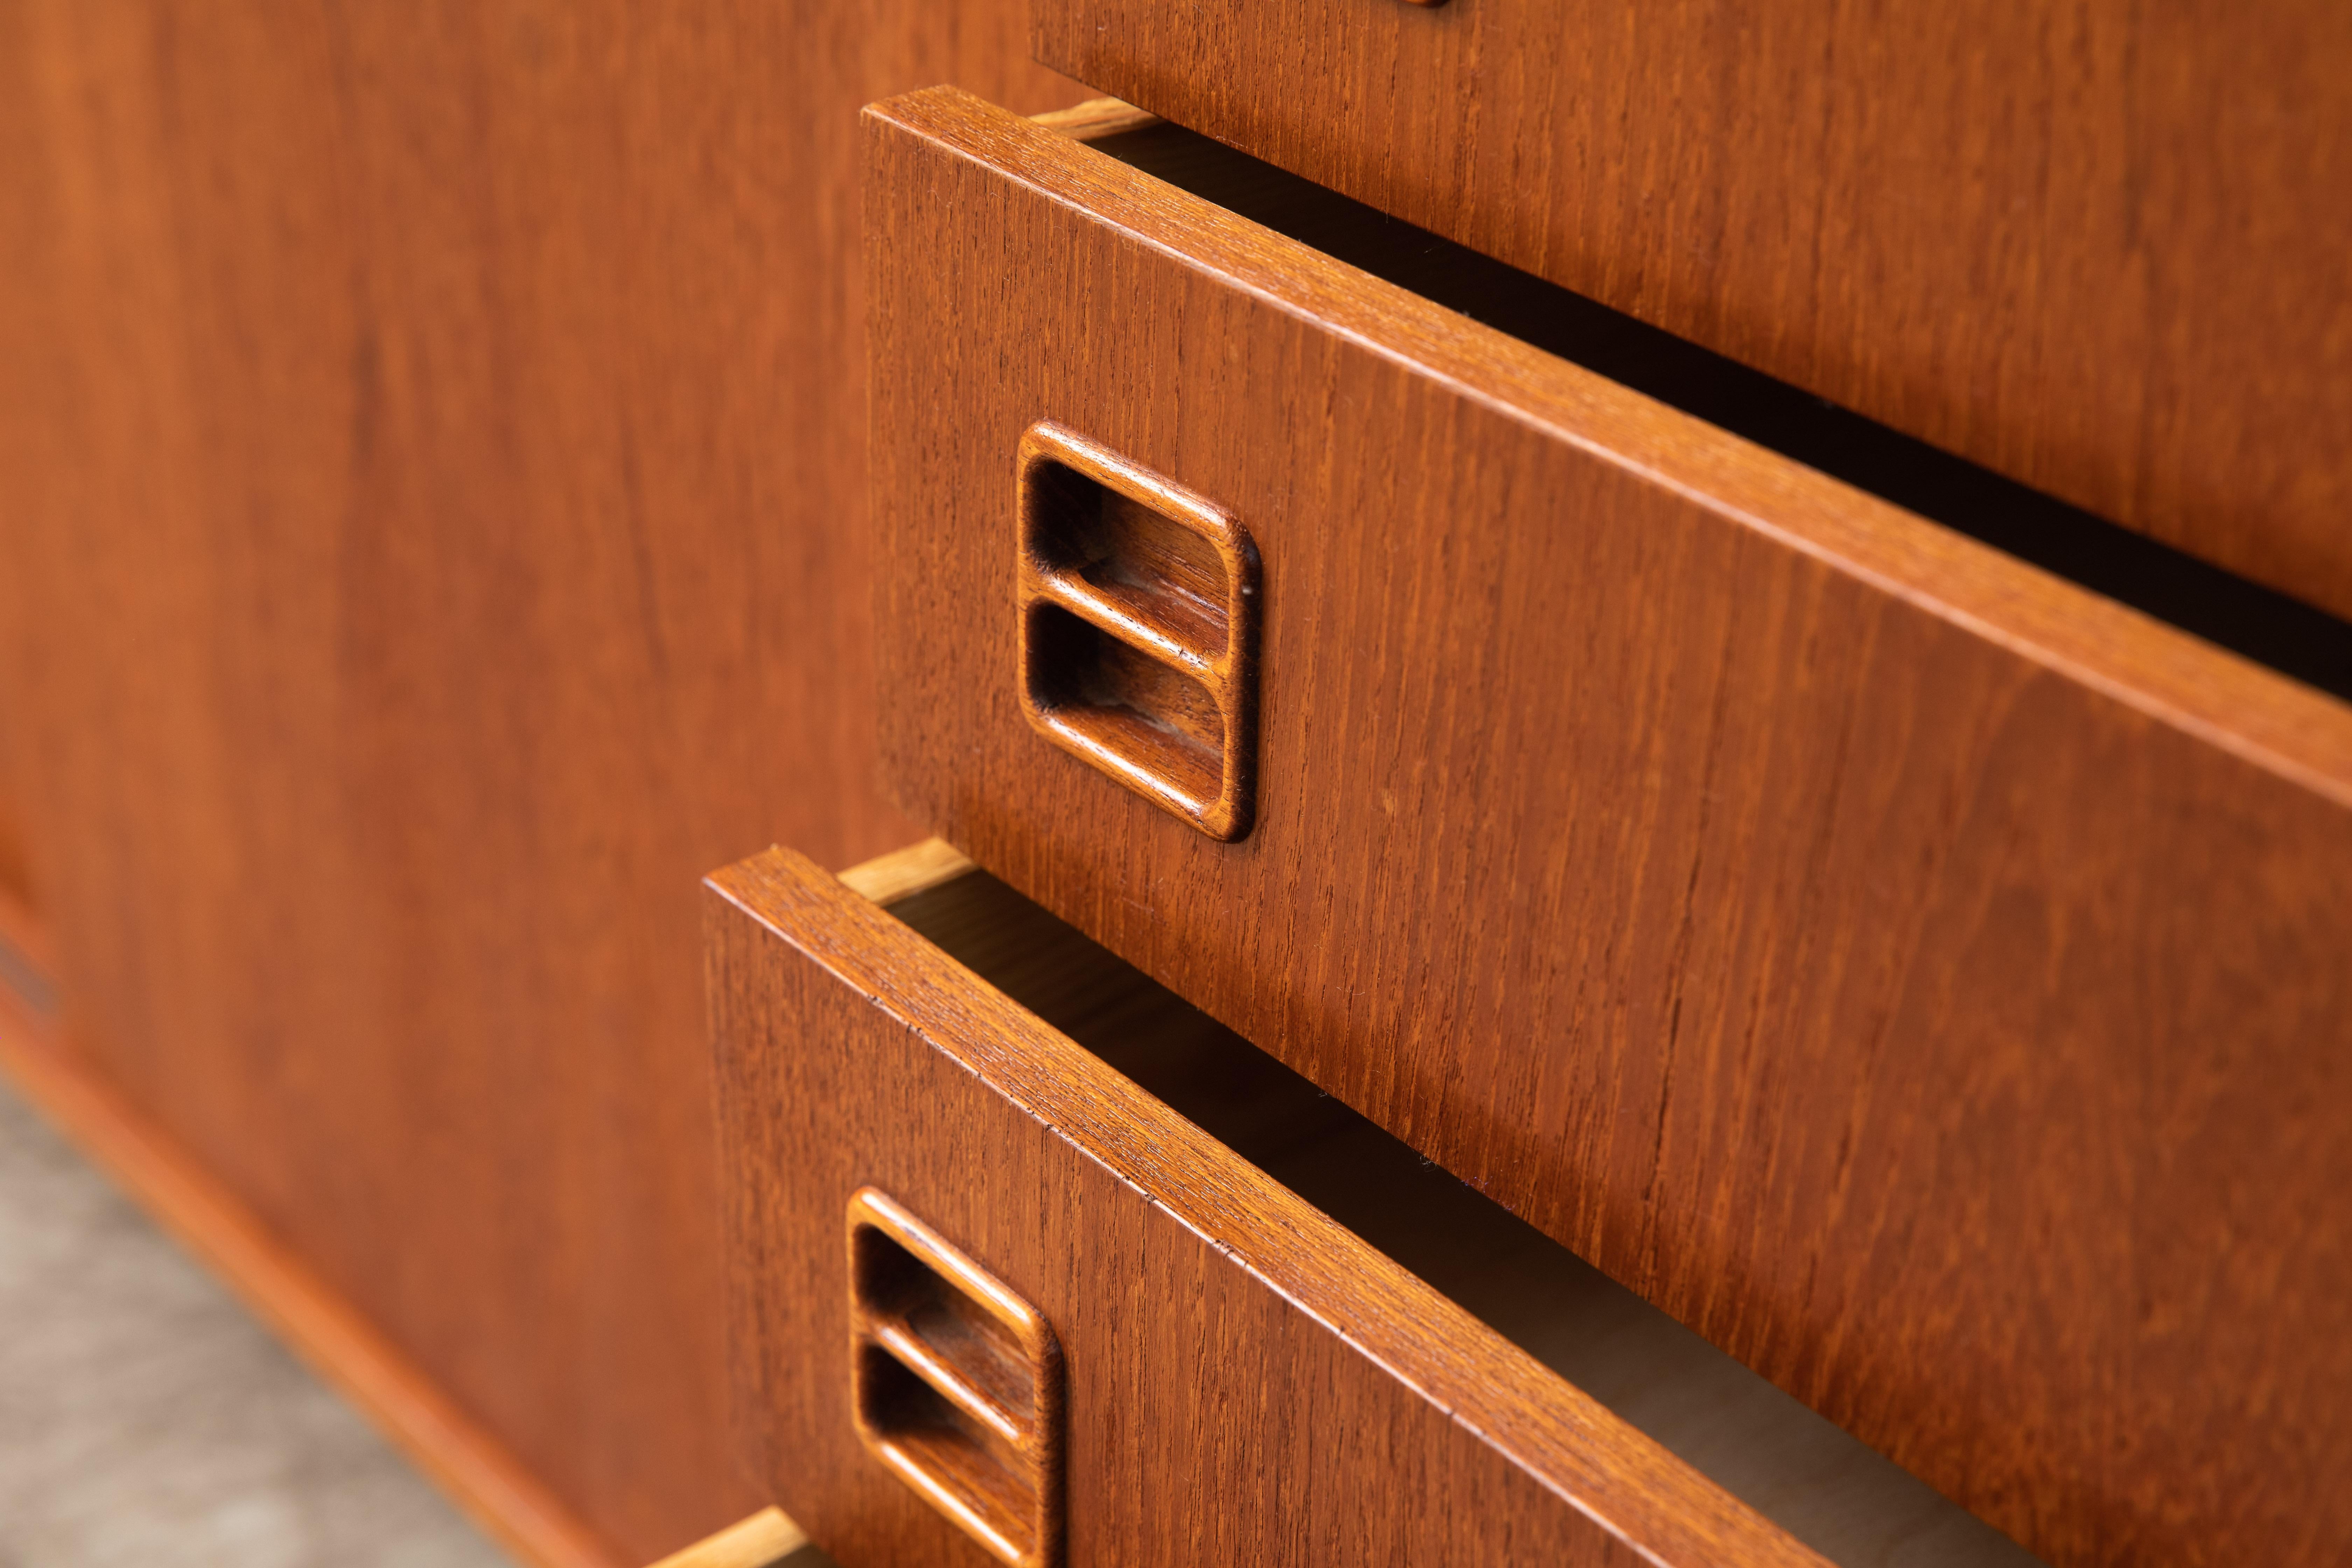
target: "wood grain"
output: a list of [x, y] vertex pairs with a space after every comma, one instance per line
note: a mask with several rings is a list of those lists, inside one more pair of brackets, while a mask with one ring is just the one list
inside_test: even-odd
[[807, 1535], [782, 1511], [771, 1506], [652, 1564], [650, 1568], [766, 1568], [782, 1562], [807, 1544]]
[[628, 1562], [643, 1563], [751, 1510], [724, 1435], [717, 1234], [694, 903], [701, 873], [783, 837], [845, 863], [909, 837], [874, 785], [855, 110], [872, 96], [955, 78], [1041, 110], [1085, 94], [1029, 64], [1014, 0], [886, 0], [880, 5], [507, 0], [391, 8], [266, 0], [4, 0], [0, 38], [0, 748], [75, 1024], [73, 1065], [102, 1077], [340, 1300]]
[[[877, 530], [884, 561], [885, 762], [907, 807], [986, 867], [2058, 1564], [2326, 1563], [2352, 1531], [2352, 1500], [2330, 1481], [2352, 1455], [2352, 1346], [2338, 1331], [2352, 1249], [2332, 1210], [2352, 1179], [2352, 710], [1491, 332], [964, 95], [940, 89], [868, 113]], [[1022, 430], [1052, 417], [1230, 507], [1260, 544], [1266, 586], [1259, 826], [1241, 845], [1213, 846], [1027, 733], [1012, 684], [1013, 461]]]
[[886, 1192], [865, 1185], [848, 1198], [847, 1265], [853, 1424], [868, 1452], [1010, 1568], [1062, 1568], [1065, 1543], [1063, 1487], [1066, 1428], [1061, 1347], [1051, 1324], [1030, 1304]]
[[[1203, 1132], [1237, 1161], [1255, 1168], [1520, 1349], [1840, 1568], [2028, 1568], [2034, 1562], [2011, 1542], [1381, 1129], [992, 877], [978, 871], [890, 903], [891, 917]], [[1526, 1391], [1539, 1400], [1551, 1384], [1542, 1379]]]
[[1688, 0], [1630, 8], [1588, 0], [1481, 0], [1430, 11], [1391, 2], [1036, 0], [1037, 58], [1107, 91], [2271, 585], [2352, 616], [2352, 453], [2336, 435], [2352, 424], [2352, 11], [2330, 0], [2284, 0], [2252, 12], [2214, 0], [2151, 7], [2114, 0], [2018, 8], [1993, 3], [1779, 5]]
[[846, 1563], [983, 1563], [987, 1557], [861, 1451], [847, 1409], [844, 1292], [812, 1275], [814, 1260], [835, 1258], [846, 1195], [869, 1184], [894, 1194], [1049, 1319], [1061, 1341], [1068, 1382], [1068, 1560], [1142, 1565], [1550, 1563], [1822, 1566], [1822, 1560], [1077, 1046], [802, 857], [778, 849], [713, 876], [709, 910], [709, 977], [730, 1233], [730, 1299], [740, 1424], [761, 1474], [824, 1549]]
[[1066, 109], [1047, 110], [1029, 117], [1034, 122], [1080, 141], [1089, 142], [1158, 124], [1159, 118], [1111, 96], [1088, 100]]
[[1018, 469], [1020, 652], [1024, 713], [1040, 734], [1221, 841], [1245, 837], [1254, 818], [1260, 562], [1249, 535], [1222, 508], [1051, 422], [1040, 422], [1022, 437]]
[[943, 839], [930, 838], [886, 853], [840, 872], [840, 880], [876, 903], [887, 904], [959, 878], [973, 868], [973, 863]]
[[617, 1568], [623, 1563], [575, 1511], [552, 1493], [495, 1436], [457, 1406], [394, 1344], [358, 1314], [138, 1109], [66, 1051], [56, 1021], [29, 1007], [0, 972], [0, 1070], [87, 1156], [219, 1278], [320, 1376], [360, 1409], [491, 1538], [530, 1568]]

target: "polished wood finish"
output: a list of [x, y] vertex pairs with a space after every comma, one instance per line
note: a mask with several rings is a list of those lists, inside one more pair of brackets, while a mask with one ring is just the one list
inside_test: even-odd
[[1065, 109], [1048, 110], [1029, 116], [1033, 122], [1081, 141], [1090, 141], [1160, 124], [1160, 118], [1116, 98], [1104, 97], [1088, 100]]
[[848, 1264], [852, 1409], [856, 1430], [870, 1454], [1010, 1568], [1057, 1568], [1063, 1560], [1066, 1434], [1061, 1350], [1052, 1326], [1036, 1310], [887, 1194], [868, 1185], [850, 1194]]
[[652, 1564], [650, 1568], [772, 1568], [807, 1545], [807, 1535], [782, 1511], [771, 1506]]
[[759, 1474], [820, 1544], [846, 1563], [977, 1563], [988, 1558], [866, 1454], [855, 1433], [837, 1349], [849, 1332], [843, 1297], [812, 1265], [838, 1256], [842, 1205], [867, 1184], [894, 1194], [1055, 1325], [1067, 1369], [1069, 1561], [1147, 1565], [1507, 1563], [1821, 1567], [1822, 1559], [925, 940], [800, 856], [778, 849], [713, 876], [707, 931], [730, 1239], [730, 1311], [741, 1430]]
[[[2352, 1262], [2333, 1207], [2352, 1184], [2352, 710], [1415, 299], [970, 96], [942, 89], [869, 110], [868, 195], [886, 760], [905, 806], [1001, 876], [2058, 1564], [2324, 1563], [2352, 1532], [2352, 1496], [2329, 1481], [2352, 1454], [2352, 1342], [2338, 1331]], [[1011, 693], [1012, 472], [1023, 430], [1055, 418], [1230, 508], [1257, 540], [1267, 571], [1259, 825], [1240, 845], [1213, 845], [1032, 735]]]
[[68, 1066], [108, 1085], [334, 1300], [629, 1563], [667, 1552], [759, 1503], [730, 1466], [723, 1416], [716, 1215], [694, 906], [701, 874], [782, 837], [845, 863], [908, 837], [873, 783], [855, 110], [873, 96], [953, 78], [1041, 110], [1086, 95], [1025, 61], [1023, 0], [646, 4], [530, 0], [379, 7], [228, 0], [5, 0], [0, 37], [0, 749], [73, 1022]]
[[2260, 581], [2352, 616], [2352, 10], [2334, 0], [2147, 6], [2102, 0], [2051, 6], [1912, 0], [1879, 5], [1471, 0], [1433, 11], [1381, 0], [1336, 6], [1319, 0], [1035, 0], [1037, 58], [1092, 85]]
[[[535, 1568], [619, 1568], [622, 1563], [572, 1507], [550, 1491], [496, 1436], [455, 1403], [394, 1343], [352, 1309], [150, 1118], [67, 1049], [58, 1020], [37, 1004], [49, 985], [28, 992], [11, 981], [16, 966], [0, 961], [0, 1070], [80, 1151], [219, 1278], [310, 1366], [367, 1415], [412, 1461], [519, 1562]], [[40, 951], [0, 918], [0, 960]]]
[[[887, 906], [893, 918], [1252, 1166], [1326, 1215], [1840, 1568], [2031, 1568], [2032, 1561], [2011, 1542], [1516, 1217], [992, 877], [976, 872], [901, 897]], [[922, 850], [922, 847], [840, 874], [851, 886]], [[800, 1288], [822, 1288], [803, 1271]]]
[[1222, 507], [1049, 420], [1023, 434], [1018, 458], [1019, 567], [1016, 590], [1023, 709], [1033, 729], [1217, 840], [1244, 837], [1254, 819], [1258, 642], [1262, 600], [1260, 560], [1247, 531]]

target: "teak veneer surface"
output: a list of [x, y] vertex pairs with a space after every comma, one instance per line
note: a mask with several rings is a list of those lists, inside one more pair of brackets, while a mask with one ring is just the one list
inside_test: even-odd
[[1061, 1343], [1067, 1380], [1069, 1563], [1333, 1568], [1354, 1563], [1663, 1564], [1663, 1568], [1825, 1568], [1822, 1560], [940, 950], [802, 856], [776, 849], [712, 876], [706, 939], [730, 1236], [729, 1294], [739, 1422], [757, 1473], [818, 1543], [847, 1564], [982, 1564], [993, 1560], [863, 1450], [850, 1422], [846, 1268], [839, 1241], [848, 1196], [868, 1184], [888, 1193], [1045, 1315]]
[[[995, 878], [971, 870], [888, 900], [887, 912], [946, 956], [1216, 1142], [1213, 1169], [1245, 1164], [1335, 1222], [1380, 1259], [1403, 1269], [1838, 1568], [2032, 1568], [2038, 1560], [1525, 1223]], [[838, 880], [858, 891], [898, 884], [939, 858], [936, 838], [840, 873]], [[1357, 1484], [1378, 1492], [1400, 1483], [1373, 1458], [1353, 1456], [1325, 1465], [1318, 1485]], [[1559, 1394], [1552, 1379], [1488, 1363], [1539, 1403]], [[796, 1168], [774, 1171], [774, 1186], [798, 1192]], [[1160, 1380], [1163, 1397], [1181, 1394], [1182, 1380]]]
[[51, 930], [79, 1056], [609, 1543], [617, 1561], [645, 1563], [751, 1510], [724, 1434], [717, 1225], [695, 901], [702, 873], [783, 837], [845, 863], [910, 837], [873, 783], [855, 114], [872, 97], [952, 77], [1041, 110], [1085, 94], [1031, 64], [1016, 0], [882, 0], [882, 4], [492, 0], [382, 6], [277, 0], [0, 0], [0, 772]]
[[2339, 615], [2352, 615], [2352, 9], [2334, 0], [2140, 5], [2116, 0], [1762, 4], [1753, 0], [1455, 0], [1440, 7], [1319, 0], [1035, 0], [1037, 58], [1097, 88]]
[[517, 1561], [541, 1568], [630, 1568], [567, 1501], [559, 1498], [370, 1323], [260, 1225], [242, 1203], [186, 1156], [145, 1112], [131, 1105], [67, 1049], [56, 1017], [46, 1007], [50, 987], [24, 985], [28, 948], [0, 900], [0, 1071], [90, 1160], [227, 1285], [283, 1342], [362, 1412], [429, 1478]]
[[[886, 764], [906, 807], [1016, 887], [2057, 1564], [2326, 1563], [2352, 1532], [2352, 1343], [2339, 1330], [2352, 1265], [2336, 1210], [2352, 1184], [2352, 710], [1550, 358], [958, 91], [940, 89], [868, 111], [868, 224]], [[1216, 846], [1028, 732], [1015, 692], [1013, 462], [1022, 430], [1053, 418], [1230, 509], [1258, 542], [1265, 574], [1259, 816], [1248, 840]]]

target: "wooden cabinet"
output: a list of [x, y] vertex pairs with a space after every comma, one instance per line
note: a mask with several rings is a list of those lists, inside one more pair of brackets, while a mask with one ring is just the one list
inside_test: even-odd
[[[2352, 1343], [2337, 1331], [2352, 1263], [2332, 1205], [2351, 1183], [2352, 712], [2336, 701], [1370, 278], [1101, 152], [944, 89], [868, 111], [868, 220], [884, 754], [901, 804], [991, 870], [2055, 1563], [2324, 1561], [2352, 1523], [2323, 1480], [2352, 1440]], [[1040, 742], [1021, 710], [1019, 452], [1043, 420], [1226, 510], [1254, 541], [1263, 576], [1255, 830], [1234, 844], [1209, 839], [1112, 768]], [[1094, 700], [1150, 717], [1158, 690], [1109, 684]]]
[[[285, 7], [250, 0], [0, 1], [0, 1058], [534, 1564], [602, 1568], [649, 1560], [778, 1494], [853, 1568], [985, 1552], [939, 1500], [1011, 1557], [1064, 1561], [1867, 1563], [2027, 1548], [2058, 1568], [2336, 1562], [2352, 1540], [2352, 1248], [2339, 1211], [2352, 1168], [2352, 8], [1991, 5], [1018, 0]], [[697, 879], [779, 841], [838, 867], [928, 830], [986, 869], [872, 908], [789, 856], [724, 875], [710, 930], [723, 1077], [713, 1112], [698, 985]]]
[[2016, 7], [1988, 0], [1901, 0], [1873, 5], [1687, 0], [1630, 6], [1596, 0], [1460, 0], [1434, 6], [1311, 0], [1034, 0], [1037, 58], [1076, 79], [2151, 535], [2342, 614], [2352, 612], [2352, 301], [2342, 282], [2352, 243], [2352, 11], [2333, 0], [2141, 6], [2108, 0]]
[[[713, 877], [708, 928], [740, 1427], [760, 1479], [826, 1549], [846, 1563], [1203, 1564], [1662, 1563], [1671, 1568], [2030, 1563], [2015, 1547], [1626, 1294], [983, 872], [906, 878], [887, 860], [838, 881], [799, 856], [775, 850]], [[975, 1342], [972, 1319], [999, 1313], [1051, 1327], [1053, 1378], [966, 1373], [1032, 1353]], [[869, 1456], [875, 1384], [904, 1389], [887, 1420], [904, 1447], [887, 1467]], [[1625, 1415], [1537, 1359], [1540, 1352], [1614, 1394]], [[1063, 1479], [1041, 1492], [1030, 1457], [1048, 1447]], [[1055, 1510], [1046, 1531], [1027, 1527], [1043, 1496]], [[886, 1313], [876, 1298], [929, 1303]], [[843, 882], [875, 887], [887, 911]]]
[[22, 1081], [88, 1091], [50, 1105], [184, 1232], [238, 1238], [212, 1255], [529, 1562], [550, 1568], [633, 1568], [744, 1512], [756, 1500], [729, 1462], [695, 887], [706, 872], [784, 837], [846, 864], [911, 836], [874, 782], [856, 116], [871, 99], [951, 79], [1038, 110], [1087, 96], [1027, 59], [1024, 0], [478, 1], [444, 7], [292, 6], [264, 0], [0, 0], [0, 775], [71, 1025]]

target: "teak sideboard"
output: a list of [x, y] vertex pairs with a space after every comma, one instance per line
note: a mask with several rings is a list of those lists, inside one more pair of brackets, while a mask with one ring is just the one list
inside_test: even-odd
[[774, 1507], [693, 1559], [749, 1564], [811, 1540], [845, 1567], [1384, 1563], [2323, 1568], [2352, 1537], [2352, 8], [1443, 0], [881, 0], [875, 5], [0, 0], [0, 1065], [529, 1563], [622, 1568]]

